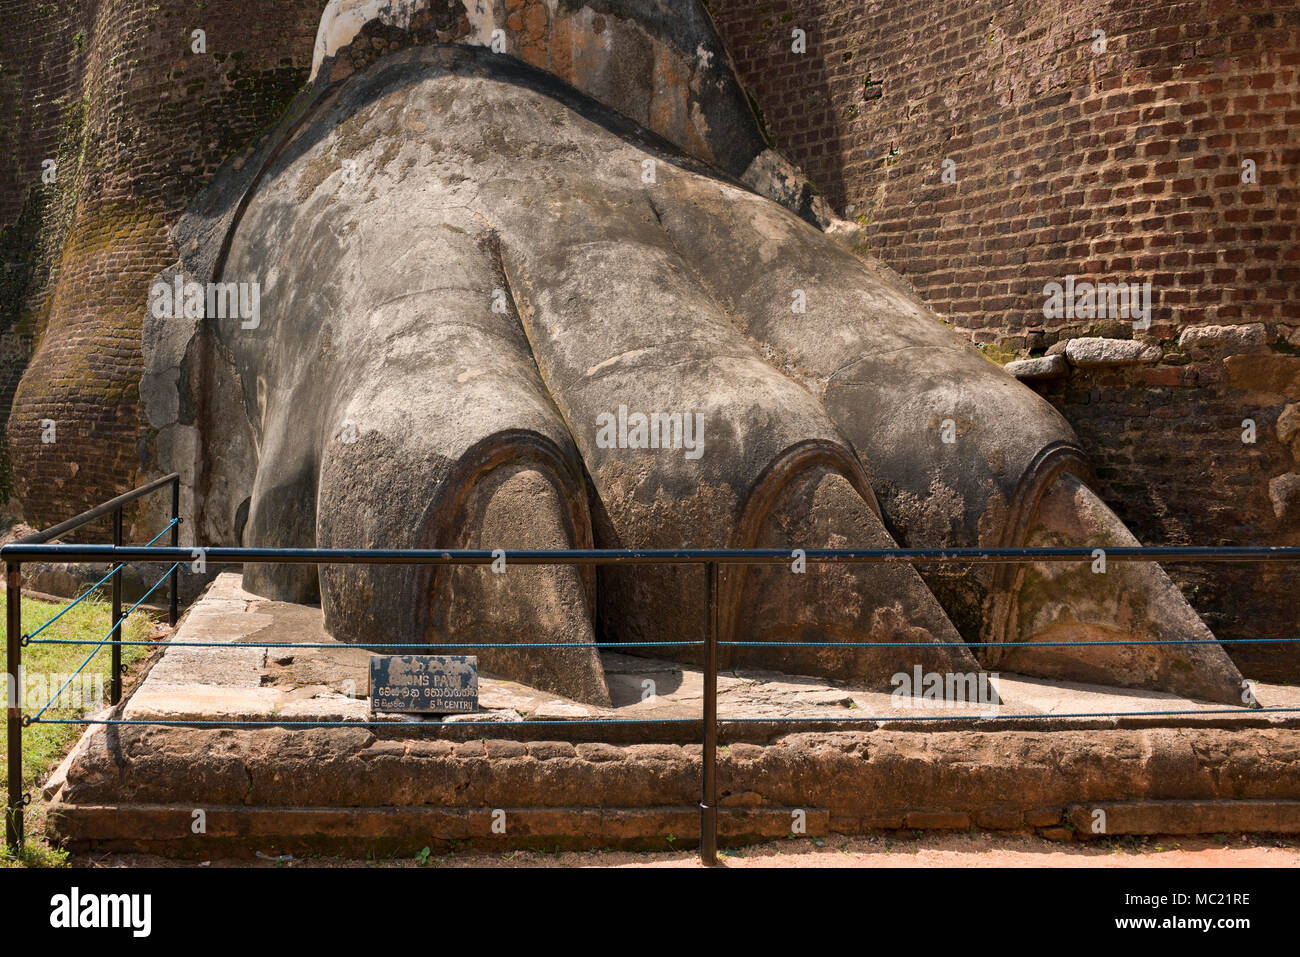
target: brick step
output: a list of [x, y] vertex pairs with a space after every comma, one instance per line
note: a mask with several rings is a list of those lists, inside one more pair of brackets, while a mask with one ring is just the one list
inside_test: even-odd
[[[211, 807], [198, 816], [194, 807], [167, 805], [56, 805], [50, 809], [50, 820], [68, 849], [150, 853], [178, 857], [247, 856], [293, 852], [412, 855], [427, 847], [437, 850], [469, 845], [479, 850], [530, 849], [571, 850], [610, 847], [651, 850], [698, 847], [701, 813], [688, 807], [600, 808], [455, 808], [383, 807], [347, 808]], [[831, 817], [826, 809], [759, 808], [721, 808], [718, 812], [719, 840], [724, 844], [744, 844], [790, 837], [797, 814], [806, 836], [826, 835]], [[193, 833], [201, 820], [203, 833]]]
[[1276, 800], [1171, 800], [1167, 801], [1136, 801], [1070, 805], [1066, 815], [1078, 840], [1096, 840], [1111, 836], [1165, 834], [1174, 835], [1263, 833], [1300, 834], [1300, 801]]
[[[151, 853], [179, 857], [233, 857], [288, 853], [415, 855], [424, 847], [440, 850], [464, 846], [483, 851], [515, 849], [570, 850], [601, 848], [664, 850], [698, 847], [700, 812], [692, 807], [549, 808], [373, 807], [345, 808], [209, 807], [199, 816], [193, 807], [171, 805], [73, 805], [58, 803], [50, 808], [50, 822], [69, 849]], [[974, 822], [962, 811], [919, 811], [873, 819], [833, 817], [827, 808], [723, 807], [718, 810], [719, 843], [734, 846], [795, 836], [813, 837], [895, 830], [951, 830], [972, 827], [999, 830], [1034, 830], [1058, 840], [1097, 840], [1115, 836], [1267, 833], [1300, 834], [1300, 800], [1178, 800], [1077, 803], [1063, 809], [1009, 814], [1004, 821], [994, 814], [976, 814]], [[203, 831], [193, 832], [201, 819]]]

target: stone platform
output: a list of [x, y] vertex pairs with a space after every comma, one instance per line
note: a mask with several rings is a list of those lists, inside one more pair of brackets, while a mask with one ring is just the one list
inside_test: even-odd
[[[198, 856], [293, 850], [404, 853], [455, 841], [490, 846], [690, 846], [698, 837], [702, 675], [688, 665], [612, 653], [603, 656], [614, 707], [596, 708], [485, 675], [480, 679], [480, 713], [441, 720], [370, 714], [366, 696], [369, 652], [330, 641], [318, 608], [269, 601], [243, 591], [237, 574], [223, 574], [188, 612], [163, 655], [113, 717], [140, 722], [269, 721], [269, 726], [242, 728], [140, 724], [91, 727], [46, 786], [50, 836], [68, 846]], [[919, 709], [894, 700], [889, 693], [772, 672], [738, 670], [719, 675], [719, 713], [723, 720], [719, 761], [720, 831], [725, 844], [781, 837], [801, 819], [808, 835], [902, 828], [1033, 828], [1068, 840], [1137, 833], [1300, 832], [1300, 715], [1225, 709], [1161, 693], [1057, 683], [1004, 674], [996, 684], [1003, 703]], [[1263, 707], [1300, 708], [1300, 688], [1262, 684], [1255, 691]], [[273, 646], [303, 642], [329, 645], [316, 650]], [[386, 728], [361, 725], [367, 719], [400, 722]], [[183, 642], [210, 642], [218, 647], [183, 647]], [[206, 830], [192, 831], [199, 809]], [[1075, 717], [1101, 711], [1121, 717]], [[1105, 830], [1093, 831], [1101, 809]]]

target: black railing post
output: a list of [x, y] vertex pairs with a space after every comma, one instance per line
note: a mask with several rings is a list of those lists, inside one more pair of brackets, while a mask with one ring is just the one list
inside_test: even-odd
[[[171, 515], [172, 525], [170, 541], [170, 545], [174, 548], [179, 546], [179, 513], [180, 479], [178, 475], [173, 478], [171, 489]], [[169, 625], [175, 628], [178, 618], [178, 564], [170, 571], [169, 594]]]
[[717, 712], [718, 631], [719, 611], [719, 563], [711, 560], [707, 565], [708, 578], [707, 603], [709, 618], [706, 635], [703, 699], [703, 738], [700, 859], [705, 866], [717, 865], [717, 785], [716, 780]]
[[6, 562], [6, 587], [7, 621], [6, 629], [7, 659], [6, 691], [7, 695], [7, 772], [6, 845], [16, 857], [23, 846], [23, 808], [25, 800], [22, 790], [22, 713], [23, 683], [21, 677], [21, 564]]
[[[121, 580], [122, 562], [113, 565], [112, 592], [111, 649], [111, 671], [110, 698], [113, 705], [119, 704], [121, 697], [121, 646], [122, 584]], [[113, 542], [115, 547], [123, 546], [123, 512], [120, 506], [113, 514]]]

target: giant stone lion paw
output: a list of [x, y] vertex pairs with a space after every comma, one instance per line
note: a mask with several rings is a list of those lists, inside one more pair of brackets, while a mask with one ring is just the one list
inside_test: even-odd
[[[412, 4], [398, 26], [442, 33], [358, 67], [342, 55], [368, 5], [333, 3], [322, 27], [317, 88], [251, 156], [221, 172], [177, 232], [183, 262], [161, 282], [257, 283], [257, 316], [192, 323], [188, 340], [151, 318], [155, 376], [167, 365], [195, 408], [188, 433], [161, 422], [160, 466], [184, 453], [200, 464], [190, 487], [210, 543], [276, 546], [455, 548], [895, 547], [1137, 544], [1088, 485], [1088, 469], [1070, 427], [1053, 408], [942, 326], [898, 278], [827, 236], [796, 175], [763, 145], [706, 18], [693, 3], [649, 3], [691, 13], [667, 25], [623, 2], [575, 3], [565, 35], [555, 12], [535, 51], [494, 52], [486, 32], [450, 0]], [[724, 648], [722, 662], [888, 687], [896, 672], [970, 673], [986, 668], [1160, 689], [1236, 704], [1241, 676], [1158, 566], [1115, 564], [1102, 576], [1083, 566], [812, 565], [723, 568], [722, 638], [762, 644]], [[323, 602], [328, 629], [344, 642], [549, 642], [580, 647], [481, 650], [483, 669], [587, 702], [609, 702], [595, 642], [694, 642], [704, 637], [706, 581], [698, 566], [572, 567], [464, 568], [248, 566], [246, 588], [278, 599]], [[1041, 646], [1041, 641], [1206, 638], [1199, 646]], [[632, 26], [659, 45], [648, 65], [635, 63]], [[699, 660], [672, 646], [645, 652]], [[876, 642], [863, 648], [816, 646], [820, 642]]]

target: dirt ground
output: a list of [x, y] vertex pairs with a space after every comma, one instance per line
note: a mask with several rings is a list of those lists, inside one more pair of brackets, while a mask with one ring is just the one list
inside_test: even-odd
[[[1153, 867], [1219, 868], [1280, 867], [1300, 868], [1300, 840], [1292, 836], [1275, 837], [1244, 836], [1125, 838], [1082, 844], [1055, 843], [1032, 835], [1003, 835], [988, 833], [878, 835], [869, 837], [793, 839], [720, 852], [723, 867], [732, 868], [1063, 867], [1143, 868]], [[454, 853], [432, 854], [422, 858], [367, 860], [319, 857], [181, 862], [141, 855], [78, 855], [69, 861], [70, 866], [97, 868], [154, 866], [267, 867], [413, 867], [469, 868], [694, 868], [702, 866], [695, 851], [654, 853], [617, 851], [548, 853], [523, 850], [496, 854]]]

